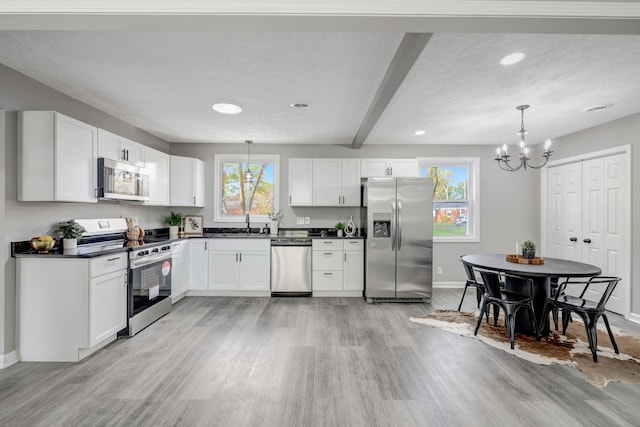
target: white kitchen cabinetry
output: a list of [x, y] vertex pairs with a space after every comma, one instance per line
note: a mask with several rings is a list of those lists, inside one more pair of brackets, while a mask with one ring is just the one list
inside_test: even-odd
[[25, 111], [19, 113], [18, 174], [18, 201], [28, 201], [96, 202], [96, 180], [97, 128], [54, 111]]
[[17, 289], [18, 346], [19, 358], [23, 361], [47, 361], [76, 362], [81, 360], [116, 339], [117, 332], [127, 326], [127, 253], [122, 252], [90, 259], [72, 258], [67, 259], [39, 257], [16, 258]]
[[364, 288], [364, 239], [313, 239], [312, 264], [313, 268], [312, 279], [313, 296], [345, 296], [362, 297]]
[[312, 177], [313, 161], [311, 158], [301, 159], [292, 159], [289, 159], [289, 206], [311, 206], [313, 202], [313, 181]]
[[356, 240], [343, 240], [344, 248], [343, 281], [343, 290], [358, 291], [361, 293], [364, 289], [364, 240], [360, 239]]
[[191, 270], [189, 262], [189, 249], [188, 240], [184, 240], [180, 241], [174, 241], [171, 243], [172, 259], [172, 274], [171, 278], [172, 290], [171, 292], [172, 304], [182, 299], [186, 294], [190, 287], [190, 274]]
[[102, 157], [118, 161], [125, 162], [141, 167], [145, 167], [145, 148], [143, 145], [102, 129], [98, 129], [98, 157]]
[[382, 177], [419, 177], [419, 169], [417, 159], [361, 159], [360, 164], [361, 178]]
[[360, 163], [359, 159], [313, 159], [313, 206], [360, 206]]
[[204, 162], [198, 159], [178, 156], [171, 156], [170, 163], [170, 206], [185, 206], [204, 207], [205, 202], [204, 198], [205, 176], [205, 169]]
[[145, 170], [149, 178], [149, 200], [144, 204], [159, 206], [170, 206], [170, 155], [145, 146]]
[[194, 238], [189, 240], [189, 249], [188, 253], [189, 257], [190, 273], [190, 290], [206, 290], [208, 286], [208, 279], [209, 269], [208, 265], [209, 261], [208, 254], [208, 239]]
[[209, 239], [209, 284], [208, 289], [211, 295], [237, 295], [270, 296], [270, 239], [259, 239], [239, 238], [237, 239]]

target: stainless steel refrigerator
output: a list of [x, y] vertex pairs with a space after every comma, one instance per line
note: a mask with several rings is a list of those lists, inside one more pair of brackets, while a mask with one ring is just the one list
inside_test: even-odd
[[432, 257], [433, 245], [432, 218], [433, 214], [432, 197], [433, 182], [427, 178], [372, 178], [366, 182], [367, 207], [366, 295], [367, 302], [382, 301], [405, 301], [420, 300], [430, 302], [432, 294]]

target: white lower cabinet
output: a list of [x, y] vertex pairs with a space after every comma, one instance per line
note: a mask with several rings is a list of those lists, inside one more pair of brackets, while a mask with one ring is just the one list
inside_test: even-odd
[[270, 239], [266, 238], [251, 239], [245, 238], [235, 239], [210, 239], [208, 247], [208, 295], [225, 295], [270, 296]]
[[210, 290], [235, 290], [238, 286], [238, 251], [211, 250], [208, 255], [209, 263], [209, 279], [208, 281]]
[[364, 239], [314, 239], [312, 257], [312, 281], [313, 296], [347, 296], [362, 297], [364, 288]]
[[198, 296], [270, 296], [270, 239], [266, 238], [196, 239], [189, 239], [190, 287], [187, 295]]
[[172, 289], [171, 294], [172, 304], [182, 299], [186, 294], [190, 287], [190, 278], [191, 274], [188, 240], [172, 241], [172, 270], [171, 283]]
[[207, 290], [208, 284], [208, 279], [209, 271], [208, 266], [209, 262], [208, 255], [208, 239], [189, 239], [189, 255], [190, 277], [190, 281], [189, 290]]
[[20, 361], [45, 361], [76, 362], [86, 357], [116, 339], [117, 332], [124, 328], [127, 322], [127, 252], [122, 252], [90, 259], [72, 258], [67, 259], [36, 257], [17, 258], [16, 264], [17, 282], [17, 315], [18, 339], [17, 346]]

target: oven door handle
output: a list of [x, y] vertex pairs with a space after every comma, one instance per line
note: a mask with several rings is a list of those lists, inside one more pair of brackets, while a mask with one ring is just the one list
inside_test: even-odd
[[163, 253], [156, 255], [152, 256], [148, 256], [140, 259], [135, 260], [131, 260], [130, 264], [130, 268], [133, 269], [146, 266], [163, 260], [167, 260], [171, 259], [171, 254]]

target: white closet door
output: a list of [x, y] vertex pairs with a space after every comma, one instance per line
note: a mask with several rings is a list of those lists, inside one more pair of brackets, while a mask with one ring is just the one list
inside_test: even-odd
[[603, 264], [603, 243], [605, 204], [603, 181], [603, 168], [604, 158], [600, 158], [584, 161], [582, 165], [582, 174], [583, 178], [582, 187], [582, 231], [581, 235], [582, 241], [582, 262], [598, 266], [602, 268]]
[[[626, 154], [616, 154], [548, 168], [547, 172], [547, 252], [550, 256], [595, 265], [601, 268], [603, 275], [622, 277], [621, 281], [607, 304], [607, 309], [614, 312], [625, 314], [628, 309], [630, 255], [625, 251], [629, 230], [625, 229], [627, 222], [625, 215], [629, 215], [628, 197], [629, 173], [626, 169]], [[591, 300], [599, 301], [603, 288], [594, 288], [585, 296]], [[578, 295], [583, 288], [569, 285], [566, 290], [567, 294]]]
[[564, 179], [563, 183], [564, 189], [564, 229], [563, 252], [563, 258], [580, 262], [582, 259], [581, 247], [582, 219], [582, 164], [580, 162], [564, 165]]
[[618, 284], [612, 296], [606, 306], [608, 310], [618, 313], [625, 313], [628, 302], [626, 298], [630, 284], [630, 278], [626, 275], [629, 270], [629, 256], [625, 254], [625, 238], [631, 230], [624, 230], [625, 221], [623, 216], [629, 211], [626, 200], [628, 173], [625, 169], [625, 160], [624, 155], [620, 154], [607, 157], [603, 159], [603, 184], [605, 200], [604, 209], [603, 252], [603, 274], [620, 277], [623, 279]]
[[548, 203], [547, 204], [548, 214], [547, 216], [548, 220], [547, 224], [548, 228], [548, 253], [550, 257], [557, 258], [563, 258], [563, 249], [565, 237], [564, 232], [564, 166], [558, 166], [548, 169], [547, 190]]

